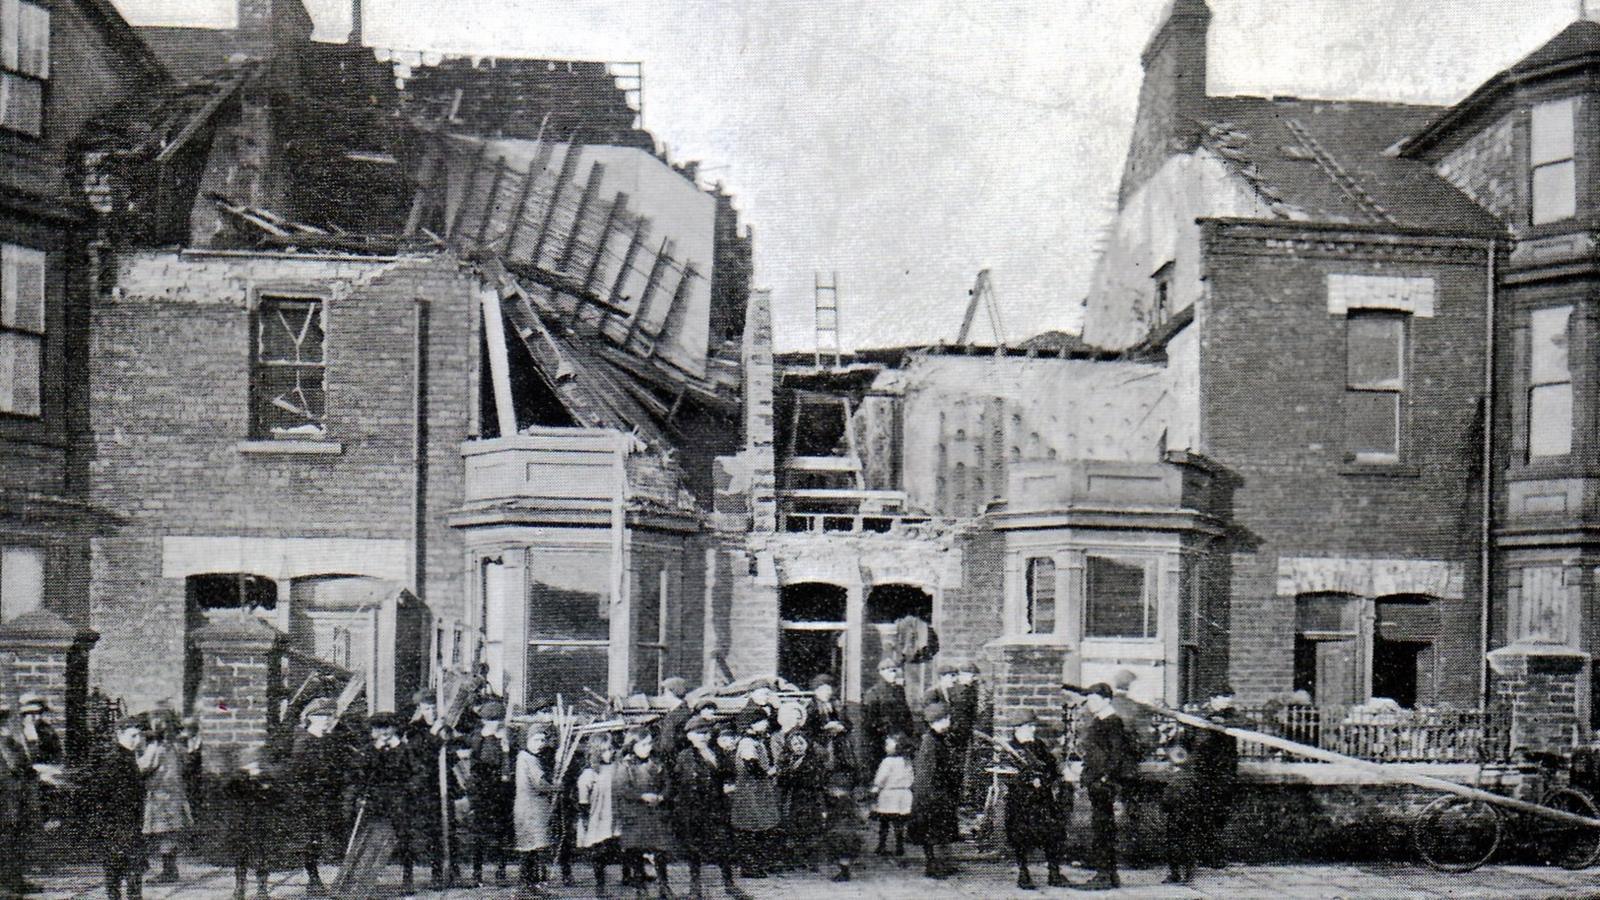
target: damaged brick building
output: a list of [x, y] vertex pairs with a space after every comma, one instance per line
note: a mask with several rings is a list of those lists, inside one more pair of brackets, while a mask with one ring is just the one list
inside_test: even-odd
[[701, 677], [700, 498], [711, 498], [711, 456], [736, 449], [740, 388], [736, 361], [750, 273], [750, 243], [728, 196], [662, 156], [606, 63], [519, 59], [467, 60], [368, 48], [310, 41], [310, 20], [297, 0], [240, 0], [237, 27], [190, 37], [162, 30], [151, 35], [183, 80], [128, 114], [108, 118], [85, 154], [85, 185], [108, 244], [102, 289], [93, 297], [88, 373], [90, 498], [125, 515], [120, 528], [94, 538], [90, 609], [104, 636], [92, 657], [92, 678], [136, 708], [162, 702], [202, 712], [215, 732], [258, 728], [309, 671], [359, 673], [376, 708], [402, 706], [432, 670], [487, 664], [490, 679], [520, 706], [555, 694], [652, 692], [662, 676]]

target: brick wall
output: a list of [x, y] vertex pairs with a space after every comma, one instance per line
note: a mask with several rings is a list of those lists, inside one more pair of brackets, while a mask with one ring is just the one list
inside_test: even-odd
[[259, 748], [266, 743], [270, 728], [275, 725], [283, 659], [281, 637], [266, 625], [252, 619], [229, 618], [198, 630], [194, 640], [203, 657], [202, 677], [194, 711], [200, 722], [201, 734], [209, 750], [203, 761], [212, 773], [227, 771], [227, 761], [246, 748]]
[[[1292, 679], [1294, 599], [1276, 594], [1278, 559], [1284, 556], [1427, 559], [1456, 562], [1467, 572], [1462, 598], [1441, 602], [1443, 638], [1437, 646], [1443, 690], [1434, 700], [1475, 701], [1479, 660], [1477, 612], [1479, 398], [1483, 374], [1484, 254], [1466, 242], [1382, 237], [1318, 230], [1295, 235], [1266, 226], [1210, 223], [1204, 232], [1208, 305], [1201, 317], [1201, 451], [1229, 471], [1231, 519], [1231, 649], [1233, 686], [1247, 697], [1288, 690]], [[1346, 317], [1328, 313], [1328, 274], [1378, 274], [1435, 278], [1434, 315], [1410, 317], [1400, 466], [1361, 468], [1347, 462], [1343, 410], [1346, 380]]]
[[996, 643], [987, 648], [994, 702], [994, 721], [997, 729], [1009, 728], [1027, 712], [1035, 713], [1059, 733], [1062, 725], [1062, 705], [1064, 697], [1061, 691], [1063, 664], [1068, 651], [1064, 646]]
[[1003, 628], [1004, 566], [1005, 539], [984, 521], [979, 521], [957, 537], [957, 545], [962, 558], [961, 583], [959, 587], [945, 589], [941, 599], [939, 629], [940, 645], [939, 662], [957, 664], [970, 661], [987, 662], [986, 643], [1001, 635]]
[[[93, 502], [128, 516], [125, 528], [94, 540], [91, 592], [93, 625], [105, 636], [94, 660], [94, 677], [110, 693], [138, 705], [179, 696], [185, 623], [183, 581], [161, 577], [162, 537], [172, 535], [389, 539], [412, 543], [415, 314], [417, 298], [427, 300], [426, 482], [422, 506], [425, 576], [413, 589], [439, 613], [459, 618], [463, 591], [462, 538], [445, 519], [462, 501], [464, 476], [458, 446], [467, 437], [474, 395], [470, 377], [475, 282], [446, 257], [394, 261], [320, 260], [267, 255], [136, 253], [119, 260], [117, 291], [94, 302], [91, 368]], [[338, 454], [254, 454], [240, 449], [249, 434], [250, 363], [249, 304], [253, 290], [326, 291], [327, 439], [341, 445]]]
[[1581, 712], [1587, 708], [1591, 662], [1586, 655], [1561, 648], [1527, 649], [1508, 647], [1491, 652], [1492, 696], [1496, 705], [1511, 712], [1512, 747], [1555, 753], [1568, 753], [1575, 744], [1587, 741], [1588, 724]]
[[1144, 74], [1137, 107], [1138, 112], [1119, 190], [1119, 205], [1160, 167], [1168, 156], [1193, 149], [1198, 142], [1206, 94], [1208, 57], [1207, 35], [1211, 14], [1203, 0], [1179, 0], [1170, 7], [1168, 18], [1158, 26], [1141, 58]]

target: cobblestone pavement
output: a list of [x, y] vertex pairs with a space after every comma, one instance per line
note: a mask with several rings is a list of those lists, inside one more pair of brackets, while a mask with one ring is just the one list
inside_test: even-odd
[[[1344, 898], [1600, 898], [1600, 869], [1581, 872], [1530, 866], [1491, 866], [1465, 875], [1446, 875], [1415, 866], [1305, 865], [1233, 865], [1224, 870], [1203, 870], [1190, 889], [1160, 884], [1164, 869], [1148, 868], [1124, 872], [1122, 889], [1090, 895], [1060, 888], [1026, 892], [1015, 889], [1013, 868], [995, 861], [968, 861], [950, 881], [923, 879], [918, 862], [901, 869], [894, 862], [871, 858], [856, 866], [855, 879], [847, 884], [830, 882], [827, 873], [797, 872], [742, 884], [755, 900], [770, 898], [869, 898], [887, 900], [952, 900], [967, 898], [1096, 896], [1114, 898]], [[184, 866], [184, 879], [179, 885], [147, 885], [146, 899], [229, 897], [234, 883], [229, 871], [192, 863]], [[104, 897], [96, 868], [71, 865], [53, 876], [34, 878], [45, 890], [38, 897], [60, 900]], [[518, 898], [516, 887], [487, 887], [418, 892], [419, 898]], [[304, 874], [279, 872], [272, 877], [271, 892], [274, 898], [304, 897]], [[590, 873], [580, 869], [576, 887], [551, 887], [541, 897], [590, 898], [596, 895]], [[673, 866], [670, 878], [680, 897], [687, 893], [687, 872], [682, 866]], [[707, 897], [724, 898], [714, 874], [708, 872]], [[399, 867], [392, 867], [384, 885], [398, 890]], [[622, 900], [635, 894], [612, 885], [610, 896]], [[1067, 875], [1073, 881], [1087, 880], [1088, 873], [1073, 869]], [[1033, 872], [1042, 885], [1043, 866]], [[324, 877], [337, 871], [327, 866]]]

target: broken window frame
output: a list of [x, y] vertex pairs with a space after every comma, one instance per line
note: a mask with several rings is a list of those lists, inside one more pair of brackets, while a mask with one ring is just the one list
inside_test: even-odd
[[1529, 113], [1529, 209], [1531, 225], [1542, 225], [1565, 221], [1576, 217], [1578, 183], [1576, 175], [1575, 155], [1578, 109], [1578, 97], [1568, 97], [1534, 104]]
[[[47, 320], [49, 259], [46, 251], [10, 243], [0, 243], [0, 413], [37, 419], [43, 415], [43, 377]], [[23, 289], [22, 273], [37, 271], [36, 297], [19, 297]], [[21, 394], [17, 391], [19, 373], [31, 389]]]
[[[327, 416], [327, 375], [329, 364], [328, 298], [322, 295], [289, 291], [263, 291], [252, 298], [250, 323], [250, 437], [261, 440], [301, 440], [320, 441], [328, 439]], [[295, 339], [296, 360], [263, 360], [264, 331], [272, 322], [267, 313], [280, 305], [317, 305], [316, 317], [321, 335], [319, 360], [307, 361], [300, 352], [304, 334]], [[302, 372], [316, 372], [321, 410], [318, 414], [307, 397], [302, 416], [316, 429], [274, 426], [263, 414], [269, 404], [284, 408], [268, 397], [267, 373], [276, 370], [289, 370], [297, 372], [296, 389], [304, 392], [297, 375]], [[278, 317], [280, 323], [288, 330], [288, 322]]]
[[45, 89], [50, 76], [50, 10], [42, 5], [24, 0], [0, 0], [0, 128], [38, 138], [43, 137], [43, 114]]
[[[1057, 582], [1057, 566], [1054, 557], [1046, 555], [1025, 558], [1023, 566], [1024, 584], [1022, 618], [1023, 633], [1030, 636], [1050, 636], [1058, 633], [1062, 622], [1059, 605], [1059, 594]], [[1048, 627], [1038, 612], [1048, 609]]]
[[[1358, 464], [1396, 464], [1400, 462], [1403, 450], [1403, 428], [1406, 386], [1408, 378], [1408, 362], [1409, 314], [1385, 310], [1351, 310], [1346, 317], [1345, 437], [1348, 444], [1348, 458]], [[1351, 369], [1350, 362], [1353, 357], [1357, 331], [1366, 323], [1387, 322], [1395, 325], [1396, 374], [1391, 378], [1368, 379], [1359, 378]], [[1350, 426], [1354, 404], [1375, 397], [1387, 397], [1392, 405], [1392, 450], [1354, 447], [1354, 433]]]

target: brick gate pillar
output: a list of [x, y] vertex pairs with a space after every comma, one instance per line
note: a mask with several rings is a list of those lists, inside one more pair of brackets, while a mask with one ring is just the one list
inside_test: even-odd
[[85, 708], [89, 653], [99, 636], [91, 629], [71, 625], [54, 612], [47, 609], [39, 609], [24, 614], [0, 626], [0, 659], [10, 659], [7, 677], [0, 680], [0, 688], [6, 691], [6, 699], [15, 704], [22, 694], [38, 694], [44, 698], [49, 708], [46, 718], [65, 742], [69, 757], [75, 757], [83, 751]]
[[1491, 651], [1488, 656], [1493, 678], [1491, 699], [1494, 705], [1510, 712], [1511, 747], [1544, 752], [1566, 753], [1588, 738], [1591, 660], [1588, 654], [1568, 647], [1539, 645], [1512, 645]]
[[280, 696], [286, 636], [252, 616], [237, 617], [226, 614], [197, 630], [192, 638], [204, 661], [194, 711], [206, 751], [201, 758], [208, 773], [219, 773], [229, 769], [241, 749], [266, 745], [271, 727], [277, 724], [277, 702]]

